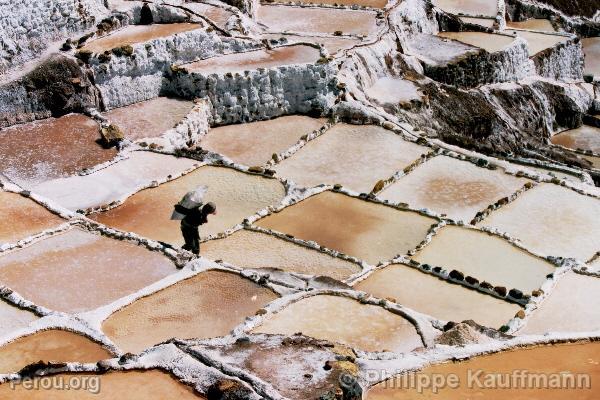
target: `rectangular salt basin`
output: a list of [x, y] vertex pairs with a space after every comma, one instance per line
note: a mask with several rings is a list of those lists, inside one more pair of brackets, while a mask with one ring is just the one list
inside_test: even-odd
[[426, 34], [415, 34], [409, 42], [409, 46], [410, 52], [426, 63], [438, 66], [444, 66], [459, 60], [466, 56], [479, 53], [481, 50], [477, 47], [458, 41], [448, 39], [441, 36]]
[[204, 3], [186, 2], [184, 5], [185, 8], [208, 19], [221, 29], [225, 29], [227, 22], [232, 15], [235, 15], [231, 12], [226, 10], [225, 8], [214, 5]]
[[509, 321], [521, 308], [514, 304], [445, 281], [437, 277], [427, 274], [405, 265], [391, 265], [373, 273], [366, 279], [355, 285], [355, 289], [370, 293], [379, 298], [393, 298], [399, 304], [441, 320], [459, 322], [466, 320], [473, 320], [479, 324], [497, 329]]
[[277, 313], [267, 317], [263, 323], [252, 331], [256, 333], [263, 333], [292, 335], [297, 332], [319, 339], [340, 343], [366, 351], [380, 351], [409, 352], [422, 346], [422, 341], [414, 326], [407, 320], [378, 306], [363, 304], [353, 299], [330, 295], [318, 295], [306, 298], [293, 303]]
[[384, 77], [375, 81], [373, 85], [366, 89], [365, 94], [376, 102], [382, 105], [387, 104], [396, 104], [409, 102], [412, 100], [418, 100], [422, 98], [422, 95], [419, 91], [418, 87], [411, 81], [399, 78], [391, 77]]
[[0, 300], [0, 337], [11, 334], [11, 333], [28, 326], [33, 321], [39, 319], [36, 315], [28, 311], [23, 310], [1, 299]]
[[127, 26], [106, 36], [88, 42], [83, 48], [97, 54], [112, 50], [113, 48], [147, 42], [154, 39], [171, 36], [176, 34], [201, 28], [201, 25], [192, 23], [175, 23], [171, 24], [134, 25]]
[[125, 137], [133, 141], [138, 139], [147, 138], [158, 137], [181, 122], [192, 109], [194, 102], [164, 97], [160, 97], [153, 99], [133, 104], [103, 113], [110, 122], [115, 124], [124, 131]]
[[438, 213], [442, 213], [453, 219], [468, 222], [474, 218], [477, 212], [482, 210], [504, 197], [509, 196], [524, 186], [527, 180], [508, 175], [501, 170], [492, 170], [478, 167], [471, 163], [444, 156], [438, 156], [429, 160], [385, 189], [378, 197], [397, 203], [404, 202], [417, 209], [426, 208]]
[[551, 291], [549, 295], [527, 320], [525, 326], [517, 333], [521, 335], [532, 334], [544, 334], [550, 332], [588, 332], [600, 330], [600, 294], [600, 278], [582, 275], [571, 272], [561, 277], [555, 288]]
[[376, 13], [368, 11], [349, 10], [345, 9], [319, 8], [307, 8], [271, 5], [263, 5], [258, 9], [257, 16], [257, 21], [267, 26], [270, 32], [296, 32], [330, 34], [340, 31], [344, 34], [349, 35], [359, 35], [368, 36], [377, 30], [376, 18]]
[[560, 43], [563, 43], [569, 40], [569, 37], [558, 35], [541, 33], [518, 30], [506, 30], [507, 33], [515, 34], [520, 37], [526, 40], [528, 44], [529, 55], [532, 56], [548, 48], [556, 47], [555, 46]]
[[[598, 390], [594, 383], [600, 381], [600, 342], [589, 343], [544, 345], [539, 347], [521, 348], [472, 358], [466, 361], [451, 362], [430, 366], [418, 372], [409, 372], [407, 376], [398, 375], [390, 380], [384, 381], [372, 387], [366, 396], [366, 400], [410, 400], [433, 399], [454, 400], [477, 399], [495, 400], [510, 399], [563, 400], [567, 399], [588, 400], [597, 399]], [[415, 386], [409, 387], [402, 382], [432, 382], [437, 379], [454, 375], [460, 386], [446, 385], [438, 386], [439, 391], [434, 393], [431, 386], [423, 386], [420, 392]], [[575, 384], [581, 378], [591, 383], [591, 389], [583, 385], [575, 390]], [[552, 388], [548, 382], [562, 385], [562, 389]], [[527, 385], [528, 380], [534, 384]]]
[[296, 43], [307, 42], [322, 45], [327, 50], [329, 54], [334, 54], [342, 50], [348, 49], [361, 43], [361, 39], [342, 37], [329, 37], [309, 36], [275, 33], [269, 33], [265, 34], [262, 34], [261, 37], [267, 39], [279, 40], [283, 38], [287, 39], [287, 43]]
[[287, 271], [310, 275], [324, 275], [340, 280], [347, 279], [350, 275], [360, 272], [361, 268], [355, 264], [320, 252], [264, 233], [247, 230], [241, 230], [223, 239], [209, 241], [202, 244], [202, 256], [213, 260], [220, 259], [236, 266], [246, 268], [275, 268]]
[[248, 70], [255, 70], [261, 68], [274, 68], [287, 65], [310, 64], [315, 64], [320, 57], [320, 51], [314, 47], [303, 45], [291, 45], [276, 48], [272, 50], [264, 49], [218, 56], [191, 63], [184, 66], [187, 71], [194, 73], [200, 73], [204, 75], [232, 73], [239, 73]]
[[430, 243], [413, 258], [423, 264], [427, 263], [433, 266], [440, 266], [449, 271], [455, 269], [461, 272], [466, 276], [470, 275], [480, 281], [486, 281], [494, 286], [503, 286], [508, 290], [515, 288], [527, 293], [540, 288], [545, 281], [548, 274], [555, 272], [555, 267], [547, 261], [536, 257], [514, 246], [504, 239], [480, 231], [454, 226], [446, 226], [439, 230]]
[[92, 234], [78, 229], [72, 229], [64, 233], [56, 235], [19, 250], [0, 256], [0, 282], [36, 304], [53, 310], [74, 313], [90, 310], [109, 303], [151, 284], [176, 271], [174, 264], [167, 258], [161, 254], [130, 243]]
[[337, 124], [322, 135], [306, 144], [303, 148], [289, 158], [284, 160], [274, 168], [279, 176], [289, 179], [302, 186], [311, 187], [321, 184], [339, 184], [358, 192], [370, 192], [379, 179], [386, 179], [416, 160], [422, 155], [429, 152], [429, 148], [406, 141], [393, 132], [374, 125], [359, 125]]
[[388, 2], [387, 0], [299, 0], [300, 3], [313, 4], [322, 4], [340, 6], [350, 6], [357, 5], [365, 7], [376, 8], [385, 8]]
[[55, 201], [65, 208], [72, 210], [85, 209], [109, 204], [142, 188], [151, 185], [153, 181], [165, 180], [172, 175], [179, 175], [193, 168], [198, 165], [198, 161], [166, 155], [142, 151], [138, 151], [130, 154], [128, 158], [88, 175], [79, 176], [57, 179], [40, 184], [32, 188], [32, 191]]
[[466, 23], [468, 23], [482, 26], [488, 28], [493, 28], [495, 22], [495, 18], [485, 18], [465, 17], [460, 17], [460, 20]]
[[430, 227], [437, 221], [413, 212], [403, 211], [337, 193], [326, 191], [257, 221], [258, 226], [292, 235], [301, 239], [314, 241], [321, 245], [362, 259], [372, 264], [391, 259], [416, 247], [425, 237]]
[[569, 189], [552, 184], [542, 184], [524, 193], [511, 203], [495, 211], [478, 225], [496, 228], [518, 238], [529, 249], [545, 255], [577, 258], [584, 262], [593, 256], [600, 247], [600, 200], [589, 196], [579, 194]]
[[86, 116], [79, 114], [70, 114], [59, 118], [53, 118], [10, 127], [0, 130], [0, 172], [21, 186], [28, 188], [38, 183], [57, 178], [72, 175], [82, 170], [113, 159], [117, 153], [116, 148], [104, 149], [96, 142], [100, 137], [100, 128], [97, 122]]
[[551, 137], [551, 141], [553, 144], [560, 145], [575, 150], [579, 149], [596, 153], [600, 153], [600, 128], [591, 126], [584, 125], [575, 129], [565, 131]]
[[174, 337], [183, 339], [190, 338], [207, 338], [227, 335], [234, 327], [243, 322], [245, 317], [252, 316], [261, 308], [279, 297], [274, 292], [234, 273], [212, 270], [199, 274], [153, 294], [142, 298], [116, 312], [103, 322], [102, 329], [111, 340], [124, 351], [138, 353], [153, 345]]
[[550, 20], [546, 19], [528, 19], [528, 20], [517, 22], [507, 21], [507, 27], [513, 28], [534, 30], [539, 31], [554, 32], [556, 31]]
[[222, 232], [239, 224], [247, 217], [268, 206], [278, 204], [285, 195], [285, 189], [279, 181], [245, 173], [229, 168], [204, 166], [182, 177], [153, 188], [144, 190], [128, 198], [126, 202], [118, 207], [102, 213], [92, 215], [91, 218], [106, 225], [125, 231], [134, 232], [145, 237], [177, 245], [183, 244], [179, 221], [169, 220], [174, 206], [189, 191], [203, 185], [208, 186], [208, 193], [204, 198], [204, 202], [213, 201], [217, 207], [217, 215], [209, 216], [208, 223], [201, 226], [200, 233], [202, 237]]
[[60, 218], [32, 200], [18, 194], [0, 191], [0, 225], [0, 246], [4, 243], [13, 243], [59, 225], [65, 221]]
[[472, 46], [474, 46], [483, 49], [488, 52], [492, 53], [504, 50], [508, 46], [516, 40], [512, 37], [507, 35], [485, 33], [481, 32], [441, 32], [437, 35], [444, 38], [452, 39]]
[[583, 49], [585, 56], [585, 74], [593, 75], [596, 76], [600, 75], [600, 37], [594, 37], [592, 38], [586, 38], [582, 39], [582, 43]]
[[452, 14], [463, 14], [475, 16], [493, 16], [495, 17], [498, 11], [497, 8], [498, 4], [496, 0], [433, 0], [433, 4], [445, 11]]
[[213, 128], [201, 140], [199, 145], [204, 149], [224, 155], [237, 163], [249, 166], [258, 166], [263, 165], [270, 160], [273, 154], [278, 154], [288, 149], [298, 142], [303, 135], [309, 134], [320, 128], [326, 123], [326, 119], [295, 115], [276, 118], [271, 120], [224, 126]]

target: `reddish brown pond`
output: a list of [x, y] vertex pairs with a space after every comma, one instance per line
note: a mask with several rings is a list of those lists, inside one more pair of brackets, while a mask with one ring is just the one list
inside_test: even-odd
[[7, 128], [0, 131], [0, 172], [12, 179], [19, 184], [30, 185], [63, 176], [71, 175], [83, 169], [111, 160], [117, 153], [116, 149], [105, 150], [95, 142], [100, 137], [99, 126], [95, 121], [83, 115], [77, 114], [71, 114], [57, 119], [53, 118]]
[[176, 271], [174, 264], [161, 254], [127, 242], [115, 240], [85, 232], [78, 229], [73, 229], [65, 233], [57, 235], [0, 257], [0, 282], [10, 287], [27, 299], [37, 304], [54, 310], [68, 312], [79, 312], [99, 307], [138, 290]]
[[39, 332], [28, 336], [22, 337], [10, 343], [0, 347], [0, 373], [6, 373], [15, 372], [30, 364], [41, 360], [46, 361], [94, 363], [100, 360], [112, 358], [112, 354], [100, 345], [85, 337], [74, 333], [62, 330], [49, 330]]

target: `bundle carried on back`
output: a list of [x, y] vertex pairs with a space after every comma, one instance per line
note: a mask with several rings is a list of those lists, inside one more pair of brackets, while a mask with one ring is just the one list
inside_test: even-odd
[[[179, 205], [187, 209], [191, 209], [199, 207], [203, 204], [203, 199], [208, 190], [208, 186], [201, 186], [196, 189], [187, 193], [180, 201], [178, 204]], [[182, 220], [185, 216], [185, 215], [174, 210], [171, 216], [171, 220]]]

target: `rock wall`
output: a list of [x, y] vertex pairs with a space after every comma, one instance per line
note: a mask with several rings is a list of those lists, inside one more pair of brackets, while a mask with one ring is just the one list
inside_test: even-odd
[[583, 80], [584, 66], [584, 55], [580, 39], [578, 38], [573, 38], [564, 43], [561, 43], [551, 48], [546, 49], [535, 55], [532, 59], [534, 62], [537, 73], [544, 77], [559, 80]]
[[0, 0], [0, 73], [4, 73], [10, 68], [34, 58], [47, 47], [50, 42], [61, 39], [76, 32], [92, 27], [100, 17], [109, 12], [104, 6], [103, 0]]

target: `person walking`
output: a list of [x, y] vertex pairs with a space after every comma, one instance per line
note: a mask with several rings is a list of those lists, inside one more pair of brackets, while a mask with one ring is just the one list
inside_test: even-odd
[[216, 206], [212, 201], [205, 204], [206, 205], [191, 208], [187, 208], [178, 203], [174, 207], [176, 212], [184, 216], [181, 222], [181, 230], [185, 243], [182, 248], [191, 252], [199, 256], [200, 245], [199, 226], [208, 222], [208, 215], [216, 215], [217, 211]]

